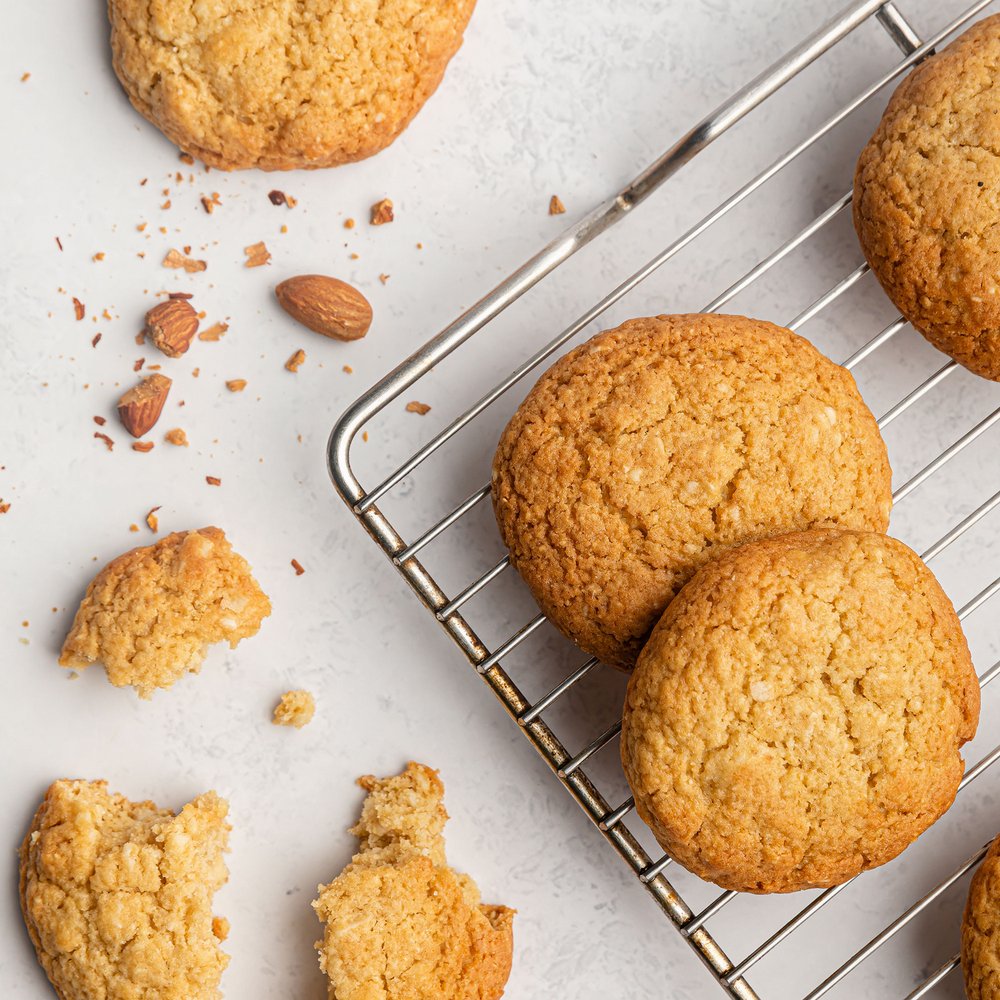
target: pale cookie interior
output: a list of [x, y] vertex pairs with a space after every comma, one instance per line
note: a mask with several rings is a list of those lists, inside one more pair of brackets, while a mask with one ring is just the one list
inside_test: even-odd
[[212, 914], [212, 896], [228, 879], [223, 856], [228, 843], [227, 803], [212, 791], [200, 796], [176, 814], [148, 802], [134, 802], [108, 791], [104, 781], [59, 780], [50, 787], [21, 848], [20, 893], [24, 920], [40, 961], [61, 1000], [136, 1000], [142, 996], [163, 1000], [221, 1000], [219, 984], [229, 959], [217, 946], [227, 924]]
[[360, 850], [336, 880], [319, 888], [319, 897], [313, 905], [325, 928], [323, 940], [317, 943], [321, 966], [330, 978], [330, 1000], [410, 1000], [419, 996], [444, 1000], [495, 1000], [501, 996], [511, 968], [513, 909], [480, 903], [478, 888], [469, 876], [455, 872], [446, 863], [443, 829], [447, 816], [443, 804], [443, 787], [434, 770], [411, 762], [401, 775], [380, 780], [368, 775], [358, 781], [368, 793], [360, 820], [351, 832], [360, 839]]
[[300, 729], [309, 723], [314, 717], [316, 705], [314, 696], [309, 691], [302, 689], [296, 689], [284, 693], [274, 710], [272, 720], [275, 725], [290, 727]]

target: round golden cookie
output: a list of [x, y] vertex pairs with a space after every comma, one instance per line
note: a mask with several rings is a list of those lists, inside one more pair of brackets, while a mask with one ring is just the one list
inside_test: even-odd
[[476, 0], [201, 0], [197, 3], [138, 0], [108, 0], [114, 68], [134, 107], [182, 149], [218, 169], [282, 169], [327, 167], [365, 158], [383, 149], [396, 138], [438, 86], [449, 60], [459, 48]]
[[963, 917], [961, 935], [961, 959], [967, 1000], [1000, 1000], [1000, 836], [993, 843], [972, 880]]
[[821, 529], [776, 537], [731, 550], [702, 568], [669, 606], [642, 653], [628, 687], [621, 738], [621, 756], [638, 812], [667, 853], [694, 873], [729, 890], [767, 893], [833, 885], [894, 858], [951, 805], [965, 766], [958, 749], [974, 735], [979, 715], [979, 688], [966, 641], [952, 605], [924, 563], [902, 543], [879, 533]]
[[806, 340], [774, 324], [736, 316], [682, 315], [637, 319], [599, 335], [562, 358], [543, 375], [504, 430], [493, 463], [493, 503], [500, 531], [515, 566], [554, 625], [588, 652], [617, 667], [630, 668], [657, 618], [694, 571], [723, 548], [775, 534], [829, 523], [885, 531], [891, 504], [891, 472], [881, 435], [850, 374], [823, 356]]
[[854, 220], [864, 254], [886, 292], [908, 321], [938, 348], [970, 370], [989, 379], [1000, 380], [1000, 231], [995, 224], [1000, 214], [1000, 87], [996, 87], [996, 67], [1000, 57], [1000, 15], [981, 21], [937, 55], [923, 62], [896, 90], [879, 125], [856, 165], [853, 206]]

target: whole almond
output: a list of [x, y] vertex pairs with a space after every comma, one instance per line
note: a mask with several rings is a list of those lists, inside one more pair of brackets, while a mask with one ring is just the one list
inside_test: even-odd
[[339, 279], [320, 275], [302, 275], [285, 280], [276, 286], [275, 295], [280, 305], [288, 314], [311, 330], [331, 338], [347, 341], [359, 339], [365, 336], [372, 322], [372, 308], [366, 298], [355, 288]]
[[119, 416], [124, 427], [135, 439], [144, 436], [156, 423], [160, 416], [173, 380], [160, 374], [154, 374], [147, 377], [126, 392], [120, 399], [117, 407]]
[[186, 299], [171, 298], [150, 309], [146, 315], [145, 333], [153, 344], [168, 357], [175, 358], [181, 356], [187, 351], [198, 330], [199, 324], [198, 314]]

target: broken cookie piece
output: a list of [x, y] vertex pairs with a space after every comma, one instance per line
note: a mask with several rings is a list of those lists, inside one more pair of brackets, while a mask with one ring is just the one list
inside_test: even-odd
[[229, 958], [220, 950], [211, 897], [229, 878], [223, 858], [228, 842], [227, 803], [212, 791], [198, 797], [177, 814], [148, 802], [135, 802], [108, 791], [105, 781], [61, 780], [52, 784], [36, 813], [20, 851], [20, 900], [25, 923], [38, 957], [60, 1000], [135, 1000], [140, 997], [155, 997], [159, 1000], [221, 1000], [219, 984]]
[[157, 688], [168, 688], [188, 671], [198, 673], [209, 644], [227, 640], [234, 649], [241, 639], [257, 634], [262, 620], [270, 614], [270, 602], [257, 583], [246, 560], [233, 551], [223, 532], [214, 527], [170, 534], [152, 546], [136, 548], [111, 561], [90, 583], [62, 648], [59, 664], [79, 670], [94, 662], [103, 662], [109, 681], [116, 686], [133, 685], [141, 697], [148, 699]]
[[293, 727], [300, 729], [306, 725], [313, 719], [315, 712], [315, 699], [311, 692], [303, 689], [296, 689], [284, 693], [274, 710], [272, 720], [275, 725]]
[[368, 775], [357, 782], [368, 792], [360, 820], [351, 832], [360, 839], [360, 848], [344, 871], [327, 886], [320, 886], [314, 909], [326, 926], [323, 940], [317, 943], [321, 968], [328, 974], [330, 1000], [495, 1000], [502, 996], [511, 969], [513, 909], [481, 904], [477, 887], [470, 877], [452, 870], [446, 863], [443, 830], [447, 817], [443, 804], [443, 786], [434, 769], [411, 762], [402, 774], [381, 780]]

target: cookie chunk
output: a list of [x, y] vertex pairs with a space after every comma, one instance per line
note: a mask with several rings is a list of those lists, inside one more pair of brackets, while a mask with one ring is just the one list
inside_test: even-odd
[[898, 87], [877, 130], [859, 158], [855, 177], [853, 213], [863, 252], [887, 294], [906, 319], [934, 345], [974, 373], [1000, 381], [1000, 232], [995, 225], [1000, 212], [1000, 88], [996, 88], [996, 67], [1000, 57], [1000, 18], [999, 14], [978, 23], [941, 52], [921, 63]]
[[321, 966], [330, 978], [330, 1000], [494, 1000], [502, 996], [511, 967], [513, 909], [480, 903], [478, 888], [469, 876], [455, 872], [446, 863], [443, 829], [447, 816], [442, 801], [444, 789], [435, 771], [412, 761], [401, 775], [380, 780], [368, 775], [358, 782], [368, 793], [359, 823], [350, 831], [360, 839], [360, 849], [342, 873], [328, 885], [320, 887], [314, 909], [326, 925], [323, 940], [317, 943]]
[[253, 578], [247, 561], [234, 552], [221, 529], [211, 527], [170, 534], [151, 546], [133, 549], [109, 563], [89, 584], [59, 657], [60, 665], [79, 670], [94, 662], [103, 662], [109, 680], [116, 686], [133, 685], [142, 698], [149, 698], [156, 688], [168, 688], [187, 672], [199, 672], [208, 644], [227, 640], [234, 649], [241, 639], [254, 635], [271, 609], [269, 600]]
[[135, 802], [108, 792], [104, 781], [60, 780], [50, 786], [20, 850], [20, 899], [26, 926], [40, 961], [60, 1000], [136, 1000], [142, 996], [163, 1000], [220, 1000], [219, 982], [229, 958], [220, 951], [214, 928], [225, 924], [212, 916], [212, 896], [229, 877], [222, 857], [228, 843], [227, 803], [213, 792], [202, 795], [175, 814], [150, 802]]
[[891, 471], [878, 428], [848, 372], [828, 360], [803, 338], [770, 323], [735, 316], [689, 315], [637, 319], [598, 335], [560, 360], [544, 374], [504, 430], [493, 463], [493, 503], [500, 531], [514, 565], [553, 624], [583, 649], [616, 667], [630, 668], [659, 615], [696, 569], [725, 548], [779, 533], [827, 524], [882, 531], [887, 527], [891, 501]]
[[460, 46], [475, 0], [268, 0], [208, 0], [196, 4], [134, 0], [109, 0], [113, 67], [133, 106], [180, 148], [218, 169], [289, 169], [327, 167], [364, 158], [381, 150], [395, 139], [439, 85], [449, 61]]
[[315, 713], [315, 699], [311, 692], [301, 689], [285, 692], [274, 710], [272, 720], [275, 725], [301, 728], [308, 724], [313, 718]]
[[640, 814], [666, 852], [691, 871], [727, 889], [763, 893], [834, 885], [894, 858], [951, 806], [965, 766], [958, 749], [974, 735], [979, 715], [979, 688], [966, 641], [951, 603], [925, 565], [902, 543], [878, 533], [825, 529], [785, 535], [726, 552], [700, 570], [667, 609], [640, 656], [628, 688], [621, 739], [622, 762]]
[[996, 838], [971, 882], [962, 922], [961, 939], [961, 959], [967, 1000], [1000, 1000], [1000, 838]]

